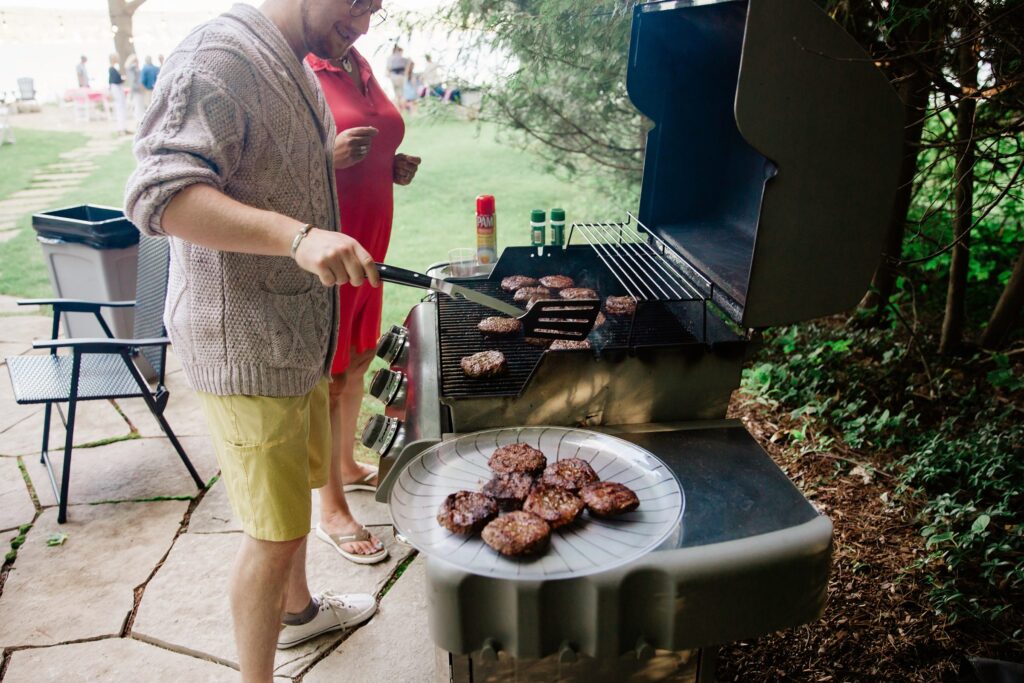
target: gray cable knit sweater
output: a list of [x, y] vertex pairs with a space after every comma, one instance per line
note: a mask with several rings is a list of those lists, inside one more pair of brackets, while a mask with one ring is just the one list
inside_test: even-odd
[[[295, 57], [278, 28], [254, 7], [238, 4], [225, 14], [195, 29], [168, 57], [134, 146], [138, 164], [126, 187], [126, 214], [143, 233], [162, 236], [161, 216], [175, 193], [195, 183], [207, 183], [246, 205], [274, 211], [322, 228], [338, 230], [339, 221], [332, 153], [334, 124], [313, 71]], [[193, 389], [221, 395], [297, 396], [308, 392], [330, 368], [337, 340], [337, 287], [323, 288], [317, 277], [300, 269], [291, 259], [212, 250], [171, 237], [171, 263], [164, 323]]]

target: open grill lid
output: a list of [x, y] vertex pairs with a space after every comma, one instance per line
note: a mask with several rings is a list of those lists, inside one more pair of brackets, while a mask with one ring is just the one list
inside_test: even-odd
[[753, 328], [792, 323], [848, 309], [862, 297], [879, 262], [885, 230], [894, 201], [902, 152], [903, 107], [887, 79], [855, 41], [809, 0], [669, 0], [638, 5], [634, 10], [627, 88], [632, 102], [656, 124], [648, 136], [639, 219], [686, 263], [714, 284], [708, 295], [741, 326]]

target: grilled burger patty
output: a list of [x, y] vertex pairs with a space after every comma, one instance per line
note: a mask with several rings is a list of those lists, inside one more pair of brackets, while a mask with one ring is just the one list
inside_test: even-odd
[[515, 302], [528, 302], [537, 299], [546, 299], [551, 298], [552, 293], [549, 288], [541, 286], [524, 286], [515, 291], [513, 298]]
[[523, 510], [536, 515], [547, 522], [554, 529], [567, 525], [576, 520], [583, 511], [584, 503], [580, 498], [564, 488], [548, 484], [538, 483], [532, 489], [524, 502]]
[[500, 285], [503, 290], [510, 292], [514, 292], [523, 287], [538, 285], [538, 280], [534, 278], [522, 275], [514, 275], [503, 278]]
[[496, 502], [491, 498], [482, 493], [470, 491], [459, 491], [446, 497], [437, 514], [436, 518], [439, 524], [453, 533], [464, 535], [470, 535], [482, 529], [486, 524], [497, 516], [498, 510]]
[[605, 301], [605, 309], [609, 315], [631, 315], [635, 312], [636, 306], [635, 300], [629, 296], [608, 296]]
[[591, 514], [601, 517], [609, 517], [629, 512], [638, 508], [639, 500], [636, 494], [628, 487], [622, 484], [614, 482], [594, 482], [583, 487], [579, 494]]
[[560, 289], [573, 288], [575, 284], [574, 280], [567, 276], [559, 274], [554, 275], [549, 275], [540, 278], [540, 284], [545, 287], [552, 289]]
[[477, 325], [480, 332], [486, 335], [495, 336], [503, 336], [515, 334], [521, 330], [522, 326], [519, 320], [513, 318], [497, 316], [483, 318]]
[[460, 364], [465, 375], [472, 378], [492, 377], [504, 373], [507, 369], [507, 364], [504, 356], [500, 351], [489, 350], [473, 354], [462, 358]]
[[599, 294], [594, 290], [589, 288], [571, 287], [559, 290], [559, 296], [563, 299], [599, 299]]
[[520, 472], [535, 475], [544, 470], [547, 462], [546, 458], [542, 452], [524, 443], [515, 443], [497, 448], [489, 459], [488, 464], [493, 471], [500, 473]]
[[482, 531], [482, 538], [485, 543], [502, 555], [511, 556], [521, 556], [535, 554], [546, 548], [550, 539], [550, 527], [544, 520], [528, 512], [517, 510], [504, 515], [490, 522]]
[[498, 473], [482, 487], [482, 493], [495, 499], [499, 507], [504, 510], [516, 509], [521, 508], [535, 481], [532, 475], [521, 472]]
[[551, 343], [550, 350], [575, 350], [592, 349], [590, 341], [585, 339], [581, 340], [570, 340], [558, 339], [560, 340], [555, 340]]
[[546, 467], [541, 478], [541, 482], [563, 488], [574, 493], [586, 485], [599, 480], [598, 476], [588, 462], [579, 458], [570, 458], [552, 463]]

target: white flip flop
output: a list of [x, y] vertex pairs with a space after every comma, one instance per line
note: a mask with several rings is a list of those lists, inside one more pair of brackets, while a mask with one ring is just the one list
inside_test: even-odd
[[344, 544], [355, 542], [369, 541], [371, 537], [370, 533], [365, 527], [361, 527], [359, 533], [346, 535], [332, 535], [326, 532], [318, 523], [315, 529], [316, 536], [321, 540], [330, 545], [342, 556], [353, 563], [367, 565], [379, 563], [388, 557], [388, 550], [381, 544], [379, 551], [371, 554], [360, 554], [347, 551], [340, 546]]
[[376, 492], [378, 485], [369, 483], [378, 476], [378, 468], [374, 468], [362, 477], [352, 482], [343, 485], [343, 492], [360, 491]]

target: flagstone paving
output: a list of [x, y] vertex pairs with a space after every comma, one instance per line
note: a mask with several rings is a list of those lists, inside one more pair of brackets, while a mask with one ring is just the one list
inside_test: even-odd
[[[168, 439], [133, 439], [91, 448], [73, 448], [72, 453], [72, 466], [69, 490], [69, 504], [73, 506], [111, 501], [128, 501], [161, 498], [194, 498], [200, 492]], [[212, 446], [207, 438], [191, 437], [181, 439], [182, 445], [203, 481], [209, 481], [218, 470]], [[35, 457], [25, 458], [26, 466], [41, 505], [48, 506], [57, 504], [45, 467]], [[61, 443], [60, 451], [50, 453], [55, 475], [59, 479], [63, 470], [63, 448]], [[76, 516], [78, 508], [71, 506], [68, 517]]]
[[[231, 564], [242, 536], [238, 533], [212, 534], [186, 533], [177, 540], [173, 549], [144, 593], [132, 631], [132, 636], [180, 651], [214, 658], [218, 661], [234, 664], [237, 660], [227, 599], [228, 579], [227, 569]], [[361, 566], [342, 560], [333, 549], [311, 536], [308, 543], [307, 574], [312, 591], [327, 589], [340, 593], [349, 592], [378, 593], [389, 579], [398, 563], [410, 554], [410, 548], [395, 542], [389, 527], [377, 527], [372, 530], [384, 541], [390, 552], [388, 560], [377, 565]], [[310, 663], [336, 646], [344, 634], [334, 633], [277, 653], [276, 673], [296, 676]]]
[[[56, 508], [45, 509], [28, 533], [6, 580], [0, 602], [0, 646], [43, 646], [90, 638], [119, 635], [133, 606], [133, 589], [144, 583], [173, 543], [189, 503], [180, 501], [113, 504], [77, 507], [65, 525], [56, 524]], [[58, 532], [68, 536], [62, 545], [48, 546], [47, 539]]]
[[36, 510], [24, 481], [18, 459], [3, 457], [0, 461], [0, 530], [15, 529], [24, 524], [32, 522], [35, 515]]
[[[228, 683], [238, 680], [238, 672], [222, 665], [170, 651], [132, 639], [111, 638], [97, 641], [64, 645], [50, 648], [22, 650], [12, 653], [10, 665], [4, 678], [5, 683], [37, 683], [41, 681], [59, 681], [63, 683], [94, 683], [98, 681], [145, 681], [149, 683], [180, 683], [186, 681], [210, 683]], [[139, 667], [144, 662], [144, 670]]]

